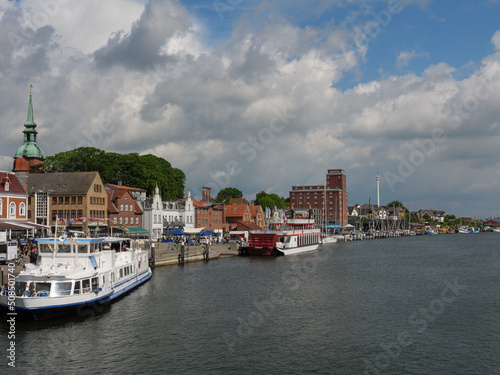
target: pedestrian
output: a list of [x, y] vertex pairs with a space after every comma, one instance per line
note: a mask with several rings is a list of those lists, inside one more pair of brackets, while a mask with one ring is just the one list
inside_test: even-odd
[[31, 250], [30, 261], [31, 263], [36, 265], [37, 260], [38, 256], [37, 253], [37, 249], [35, 248]]

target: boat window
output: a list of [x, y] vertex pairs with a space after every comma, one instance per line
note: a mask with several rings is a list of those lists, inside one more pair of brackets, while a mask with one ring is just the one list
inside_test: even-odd
[[105, 282], [105, 275], [103, 275], [102, 279], [102, 283], [104, 286]]
[[96, 277], [91, 279], [92, 283], [92, 292], [98, 292], [98, 278]]
[[24, 282], [15, 282], [15, 292], [16, 296], [22, 296], [26, 290], [27, 288], [28, 283]]
[[51, 244], [40, 244], [39, 247], [41, 253], [48, 253], [53, 252], [53, 245]]
[[115, 280], [115, 275], [113, 271], [111, 274], [111, 282], [113, 283]]
[[74, 290], [74, 294], [80, 294], [81, 292], [81, 281], [76, 281], [75, 283]]
[[88, 251], [88, 247], [85, 243], [84, 245], [78, 245], [78, 253], [87, 253]]
[[83, 280], [82, 281], [82, 293], [89, 293], [90, 291], [90, 281], [89, 279], [85, 279]]
[[120, 273], [120, 278], [124, 277], [123, 276], [123, 269], [120, 269], [119, 275]]
[[67, 244], [61, 244], [63, 245], [58, 245], [58, 252], [61, 253], [70, 253], [71, 251], [71, 245]]
[[292, 237], [285, 237], [285, 241], [283, 242], [287, 243], [290, 243]]
[[71, 294], [71, 290], [72, 284], [71, 282], [56, 282], [53, 289], [52, 296], [60, 296], [69, 295]]
[[39, 283], [31, 282], [29, 288], [30, 291], [32, 296], [47, 296], [50, 294], [51, 284], [49, 283]]

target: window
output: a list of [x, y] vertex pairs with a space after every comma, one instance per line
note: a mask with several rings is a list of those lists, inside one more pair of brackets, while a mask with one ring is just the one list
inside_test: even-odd
[[10, 207], [10, 217], [15, 217], [16, 215], [16, 204], [13, 202], [11, 202]]
[[71, 210], [71, 219], [76, 219], [76, 210]]
[[82, 204], [83, 200], [82, 196], [78, 196], [78, 204]]
[[57, 210], [52, 210], [52, 219], [54, 222], [57, 218]]
[[76, 281], [75, 283], [74, 290], [74, 294], [80, 294], [81, 292], [81, 281]]
[[71, 197], [67, 196], [65, 198], [65, 204], [69, 204], [70, 202], [70, 198]]
[[119, 219], [119, 223], [120, 225], [123, 224], [123, 219], [121, 216]]
[[24, 203], [20, 203], [19, 208], [19, 216], [25, 216], [26, 214], [25, 204]]
[[63, 218], [63, 210], [58, 210], [58, 216], [60, 219]]
[[125, 217], [125, 225], [129, 224], [128, 223], [128, 217]]
[[125, 204], [125, 211], [128, 211], [128, 204]]
[[136, 217], [135, 224], [139, 224], [139, 217]]
[[62, 205], [63, 203], [64, 198], [63, 197], [59, 197], [59, 204]]
[[52, 296], [58, 296], [69, 295], [71, 294], [71, 290], [72, 284], [71, 282], [59, 282], [55, 283], [54, 288], [52, 292]]
[[123, 204], [120, 204], [120, 211], [123, 211]]
[[82, 280], [82, 293], [90, 293], [90, 280], [88, 279], [84, 279], [86, 280]]
[[98, 277], [95, 277], [91, 279], [92, 288], [92, 292], [98, 292]]
[[123, 269], [120, 269], [119, 272], [119, 277], [122, 278], [123, 276]]
[[83, 217], [83, 211], [81, 210], [77, 210], [77, 217]]
[[65, 219], [70, 218], [70, 210], [65, 210], [65, 216], [64, 217]]
[[74, 197], [71, 197], [71, 204], [74, 204], [72, 205], [76, 204], [76, 197], [72, 196]]

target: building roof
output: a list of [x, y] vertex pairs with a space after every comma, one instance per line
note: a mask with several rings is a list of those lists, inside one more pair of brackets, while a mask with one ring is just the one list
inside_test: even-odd
[[257, 230], [261, 230], [262, 228], [253, 222], [251, 221], [236, 221], [236, 230], [240, 231]]
[[134, 205], [134, 213], [139, 214], [143, 214], [143, 211], [138, 204], [135, 198], [131, 195], [130, 191], [126, 190], [116, 190], [105, 188], [106, 192], [108, 196], [108, 212], [111, 213], [117, 214], [121, 211], [118, 210], [118, 205], [117, 201], [125, 195], [128, 195], [131, 199]]
[[244, 198], [231, 198], [230, 200], [230, 204], [242, 204], [247, 205], [250, 203]]
[[96, 177], [99, 176], [98, 172], [63, 172], [59, 173], [35, 173], [29, 174], [28, 181], [28, 192], [30, 196], [36, 192], [43, 191], [48, 192], [52, 195], [65, 194], [86, 195], [91, 187]]
[[245, 213], [249, 212], [251, 213], [249, 206], [245, 205], [237, 204], [233, 204], [231, 205], [226, 205], [224, 206], [225, 214], [226, 217], [241, 217], [243, 218]]
[[45, 157], [43, 151], [38, 147], [37, 142], [36, 136], [38, 132], [36, 130], [36, 124], [34, 121], [32, 98], [31, 91], [30, 93], [28, 111], [27, 120], [24, 124], [25, 128], [24, 132], [24, 141], [23, 146], [19, 147], [15, 155], [16, 158], [20, 157], [37, 158], [44, 159]]
[[[19, 194], [26, 195], [26, 192], [14, 173], [8, 172], [0, 171], [0, 193], [15, 194]], [[6, 189], [8, 181], [8, 191]]]
[[138, 191], [145, 192], [148, 190], [137, 188], [131, 187], [118, 185], [112, 184], [105, 184], [105, 188], [108, 189], [123, 190], [134, 191]]
[[259, 205], [253, 205], [249, 206], [250, 211], [254, 217], [258, 217], [257, 216], [259, 213], [262, 214], [264, 213], [262, 207]]

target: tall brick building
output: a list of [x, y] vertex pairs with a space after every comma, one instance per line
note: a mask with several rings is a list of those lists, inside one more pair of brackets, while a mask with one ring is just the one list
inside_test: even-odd
[[312, 209], [315, 214], [315, 218], [317, 222], [327, 220], [328, 224], [337, 224], [343, 226], [348, 225], [348, 196], [346, 186], [346, 177], [344, 169], [330, 169], [326, 175], [326, 184], [320, 185], [293, 186], [289, 194], [290, 203], [295, 210], [307, 210]]

